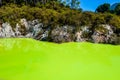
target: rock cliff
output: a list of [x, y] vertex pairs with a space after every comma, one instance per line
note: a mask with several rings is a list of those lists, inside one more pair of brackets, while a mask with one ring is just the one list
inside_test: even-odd
[[21, 19], [19, 23], [17, 23], [15, 27], [12, 27], [8, 22], [4, 23], [1, 23], [0, 26], [0, 38], [21, 37], [29, 38], [33, 38], [39, 40], [55, 42], [57, 43], [68, 42], [74, 41], [79, 42], [87, 41], [95, 43], [99, 43], [116, 44], [120, 44], [120, 31], [117, 35], [115, 32], [115, 30], [114, 26], [108, 25], [109, 24], [105, 24], [97, 25], [99, 26], [93, 29], [90, 28], [92, 27], [86, 26], [81, 26], [80, 29], [76, 29], [75, 26], [71, 26], [67, 25], [59, 26], [59, 25], [53, 28], [50, 27], [52, 26], [49, 26], [45, 27], [43, 23], [40, 23], [37, 19], [32, 21], [28, 21], [25, 19]]

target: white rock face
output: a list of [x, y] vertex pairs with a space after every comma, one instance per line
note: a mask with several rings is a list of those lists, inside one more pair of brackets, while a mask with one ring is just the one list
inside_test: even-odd
[[13, 30], [12, 29], [12, 28], [9, 23], [5, 22], [7, 23], [3, 23], [0, 30], [0, 37], [15, 37], [15, 34]]
[[65, 25], [67, 26], [60, 26], [62, 27], [58, 26], [54, 29], [52, 30], [50, 35], [52, 39], [54, 42], [59, 42], [57, 43], [62, 42], [68, 42], [73, 41], [73, 40], [71, 36], [73, 30], [71, 26]]
[[15, 36], [21, 36], [21, 32], [20, 31], [19, 32], [20, 28], [19, 24], [16, 24], [15, 32]]
[[42, 30], [43, 24], [41, 23], [39, 24], [34, 25], [33, 30], [33, 36], [37, 36], [41, 31], [42, 33]]
[[27, 30], [29, 29], [29, 28], [27, 20], [23, 18], [23, 19], [20, 20], [20, 23], [23, 27], [24, 25]]
[[90, 30], [89, 31], [89, 26], [82, 26], [81, 28], [83, 32], [89, 32]]
[[[52, 29], [51, 26], [45, 27], [44, 27], [43, 23], [40, 23], [39, 20], [28, 21], [25, 19], [21, 19], [19, 23], [18, 22], [14, 28], [10, 26], [10, 24], [6, 22], [7, 23], [0, 23], [0, 38], [13, 37], [18, 37], [33, 38], [39, 40], [43, 40], [56, 42], [60, 43], [63, 42], [67, 42], [74, 41], [79, 42], [88, 41], [98, 43], [110, 43], [114, 44], [115, 43], [120, 44], [120, 37], [115, 33], [114, 32], [113, 26], [108, 25], [106, 24], [98, 25], [98, 28], [94, 29], [92, 29], [92, 31], [90, 26], [81, 26], [79, 30], [78, 29], [77, 31], [75, 26], [63, 25], [65, 26], [57, 26]], [[104, 29], [102, 30], [101, 31], [101, 26]]]
[[80, 32], [76, 32], [75, 37], [76, 37], [76, 41], [79, 42], [83, 41], [82, 36], [82, 31], [78, 31]]
[[[2, 24], [0, 27], [0, 36], [1, 38], [8, 37], [23, 37], [32, 38], [36, 38], [39, 34], [40, 32], [41, 34], [42, 38], [41, 36], [42, 39], [44, 36], [44, 38], [48, 36], [48, 34], [43, 34], [47, 32], [42, 29], [43, 25], [41, 22], [40, 24], [38, 20], [28, 21], [25, 19], [21, 19], [19, 25], [17, 22], [15, 29], [14, 27], [14, 31], [12, 28], [8, 22], [7, 24], [7, 22]], [[26, 33], [24, 35], [21, 33]], [[23, 27], [24, 25], [24, 29]]]
[[88, 36], [84, 36], [85, 34], [89, 34], [91, 32], [89, 26], [81, 26], [81, 30], [78, 30], [75, 34], [75, 36], [76, 40], [74, 41], [80, 42], [87, 41], [88, 40]]
[[106, 31], [107, 32], [103, 32], [99, 30], [95, 30], [92, 36], [93, 42], [98, 43], [113, 43], [115, 41], [116, 35], [115, 35], [113, 30], [112, 27], [113, 26], [107, 25], [99, 25], [102, 26]]

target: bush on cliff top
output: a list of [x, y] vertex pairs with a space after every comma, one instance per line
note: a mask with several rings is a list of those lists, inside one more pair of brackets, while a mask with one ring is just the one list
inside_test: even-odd
[[120, 16], [115, 15], [110, 13], [100, 13], [86, 12], [82, 12], [79, 10], [72, 9], [63, 5], [56, 3], [58, 2], [54, 2], [52, 3], [48, 3], [43, 6], [41, 5], [37, 5], [39, 6], [34, 7], [27, 5], [22, 5], [22, 6], [14, 4], [5, 5], [1, 7], [0, 8], [0, 21], [3, 22], [10, 22], [13, 27], [14, 27], [17, 22], [22, 18], [27, 18], [25, 19], [30, 20], [39, 19], [40, 22], [44, 23], [44, 25], [54, 27], [58, 25], [70, 25], [80, 28], [78, 27], [86, 25], [94, 28], [95, 27], [100, 24], [108, 24], [113, 26], [118, 29], [120, 28]]

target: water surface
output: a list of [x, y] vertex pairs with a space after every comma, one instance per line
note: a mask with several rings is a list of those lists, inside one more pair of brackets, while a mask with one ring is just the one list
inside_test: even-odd
[[0, 80], [120, 80], [120, 46], [106, 45], [101, 44], [85, 43], [86, 42], [80, 43], [73, 43], [75, 42], [61, 44], [57, 44], [46, 42], [42, 42], [31, 39], [26, 39], [22, 38], [14, 39], [0, 39]]

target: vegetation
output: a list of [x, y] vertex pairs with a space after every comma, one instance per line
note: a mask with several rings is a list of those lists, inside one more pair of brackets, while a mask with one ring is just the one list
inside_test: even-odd
[[[106, 7], [105, 11], [102, 11], [102, 13], [93, 13], [93, 12], [81, 12], [81, 10], [72, 9], [71, 8], [64, 5], [62, 3], [60, 3], [53, 0], [53, 1], [49, 2], [43, 5], [43, 4], [38, 5], [38, 4], [36, 6], [25, 5], [24, 4], [20, 6], [21, 5], [13, 4], [14, 3], [6, 4], [6, 5], [4, 5], [0, 8], [0, 13], [1, 15], [0, 16], [1, 21], [6, 22], [7, 21], [7, 22], [11, 22], [12, 23], [16, 21], [19, 21], [19, 19], [24, 18], [28, 19], [28, 20], [33, 20], [33, 19], [40, 19], [40, 21], [42, 21], [43, 23], [51, 25], [50, 24], [54, 24], [55, 26], [56, 24], [61, 24], [61, 25], [68, 24], [68, 25], [81, 26], [81, 25], [97, 25], [97, 24], [103, 24], [103, 23], [111, 24], [111, 23], [114, 23], [114, 25], [112, 24], [113, 26], [120, 27], [118, 25], [116, 25], [118, 23], [119, 24], [120, 21], [119, 20], [120, 17], [110, 13], [104, 13], [104, 12], [108, 12], [110, 10], [108, 9], [109, 4], [104, 4], [104, 7], [101, 6], [101, 7], [98, 7], [97, 10], [99, 10], [99, 11], [96, 12], [101, 12], [100, 10], [103, 10], [103, 9], [99, 9], [99, 8], [103, 8]], [[110, 21], [114, 18], [115, 20], [113, 21], [113, 22]], [[115, 24], [115, 22], [114, 21], [117, 21], [117, 23]], [[118, 11], [118, 9], [115, 9], [116, 11]], [[76, 5], [73, 3], [74, 5]], [[103, 12], [104, 14], [102, 14]], [[73, 6], [72, 7], [73, 8]], [[11, 1], [12, 1], [12, 0]], [[73, 0], [74, 1], [74, 0]]]
[[115, 8], [114, 13], [118, 15], [120, 15], [120, 2]]
[[101, 13], [107, 13], [105, 12], [115, 14], [117, 15], [120, 15], [120, 3], [117, 3], [117, 4], [114, 9], [109, 8], [111, 7], [109, 3], [105, 3], [100, 5], [99, 5], [96, 10], [96, 12]]
[[[76, 29], [78, 29], [82, 28], [80, 27], [85, 25], [90, 27], [92, 29], [96, 28], [99, 25], [104, 24], [108, 24], [115, 27], [115, 32], [118, 33], [119, 33], [120, 27], [120, 18], [119, 13], [120, 5], [119, 5], [115, 8], [114, 13], [111, 13], [110, 8], [110, 4], [106, 3], [102, 5], [98, 6], [97, 10], [96, 8], [96, 13], [92, 12], [87, 12], [89, 11], [83, 12], [82, 12], [80, 8], [77, 6], [81, 3], [77, 1], [79, 0], [69, 0], [72, 2], [66, 2], [66, 3], [62, 0], [28, 0], [4, 0], [2, 3], [2, 0], [0, 0], [1, 1], [0, 14], [0, 22], [10, 22], [13, 27], [14, 27], [17, 22], [18, 24], [18, 20], [19, 22], [21, 18], [26, 18], [28, 20], [32, 20], [37, 19], [41, 22], [44, 23], [44, 26], [51, 26], [51, 28], [53, 28], [58, 25], [70, 25], [76, 27]], [[8, 3], [5, 2], [9, 1], [8, 2]], [[116, 15], [117, 14], [119, 15]]]
[[100, 13], [110, 12], [110, 4], [109, 3], [105, 3], [99, 6], [98, 7], [96, 10], [96, 12], [102, 12]]

